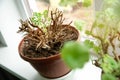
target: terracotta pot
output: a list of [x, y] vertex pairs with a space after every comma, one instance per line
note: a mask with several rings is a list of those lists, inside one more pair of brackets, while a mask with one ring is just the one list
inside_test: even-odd
[[[45, 57], [41, 58], [31, 58], [24, 56], [22, 52], [23, 50], [22, 51], [22, 46], [21, 46], [24, 40], [24, 38], [20, 43], [18, 48], [19, 54], [21, 57], [23, 59], [31, 64], [42, 76], [49, 78], [58, 78], [63, 76], [67, 74], [71, 71], [70, 69], [64, 62], [61, 58], [61, 54], [55, 54], [57, 55], [50, 56], [46, 58]], [[79, 37], [79, 32], [76, 30], [75, 30], [78, 35]], [[70, 28], [73, 29], [75, 28]]]

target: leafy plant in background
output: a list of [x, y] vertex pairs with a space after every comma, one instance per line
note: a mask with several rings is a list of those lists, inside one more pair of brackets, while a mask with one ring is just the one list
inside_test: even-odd
[[116, 80], [116, 78], [111, 74], [103, 74], [102, 76], [102, 80]]
[[87, 25], [86, 24], [85, 21], [81, 20], [76, 20], [75, 19], [74, 24], [78, 30], [82, 31], [83, 30], [83, 26]]
[[[118, 49], [116, 48], [119, 48], [118, 44], [120, 44], [120, 16], [118, 14], [118, 7], [120, 7], [119, 2], [119, 0], [113, 0], [107, 1], [109, 0], [104, 0], [103, 6], [101, 11], [98, 12], [96, 16], [95, 20], [92, 27], [90, 31], [86, 31], [86, 33], [88, 36], [92, 36], [96, 41], [96, 45], [95, 43], [92, 48], [93, 48], [94, 52], [98, 53], [97, 55], [99, 56], [97, 60], [95, 60], [95, 65], [99, 67], [103, 70], [104, 74], [104, 76], [102, 77], [107, 77], [106, 74], [109, 75], [113, 74], [112, 75], [113, 78], [114, 76], [114, 78], [109, 79], [110, 80], [114, 80], [115, 77], [117, 80], [118, 77], [119, 79], [120, 77], [120, 60], [119, 56], [117, 52]], [[101, 78], [104, 80], [106, 80], [107, 78]], [[96, 48], [97, 46], [98, 47], [97, 49], [99, 50], [96, 50]]]
[[[60, 3], [58, 3], [62, 6], [68, 6], [68, 5], [72, 6], [76, 4], [77, 4], [77, 2], [81, 1], [79, 0], [60, 0]], [[83, 6], [85, 7], [89, 7], [92, 3], [93, 0], [82, 0]]]
[[[120, 41], [120, 16], [118, 14], [118, 7], [120, 7], [119, 4], [119, 0], [104, 0], [103, 3], [102, 10], [97, 13], [96, 16], [95, 20], [90, 30], [85, 31], [85, 34], [86, 32], [87, 36], [92, 37], [94, 41], [94, 46], [92, 43], [91, 47], [92, 45], [91, 49], [96, 53], [97, 53], [98, 58], [97, 61], [96, 59], [94, 64], [102, 69], [104, 74], [102, 75], [104, 75], [102, 79], [105, 80], [115, 80], [113, 79], [118, 80], [116, 79], [120, 77], [120, 61], [119, 56], [117, 52], [118, 49], [116, 48], [119, 48], [118, 44], [120, 44], [119, 39]], [[113, 78], [107, 79], [108, 75], [112, 75]], [[87, 40], [90, 42], [91, 42], [91, 40]]]
[[[119, 48], [120, 49], [118, 45], [120, 44], [120, 16], [118, 14], [118, 8], [120, 7], [118, 2], [120, 1], [118, 0], [104, 0], [103, 3], [102, 10], [96, 14], [96, 17], [92, 27], [91, 26], [91, 30], [87, 31], [86, 32], [87, 35], [91, 37], [95, 40], [94, 44], [91, 49], [96, 53], [97, 53], [97, 55], [98, 59], [93, 61], [95, 61], [95, 63], [94, 64], [99, 67], [103, 70], [102, 80], [115, 80], [120, 79], [120, 59], [117, 51], [118, 49], [116, 48]], [[89, 41], [91, 42], [90, 39]], [[112, 77], [109, 77], [110, 76]]]
[[[120, 79], [120, 59], [118, 54], [117, 51], [119, 47], [120, 41], [120, 8], [120, 1], [118, 0], [104, 0], [103, 2], [101, 11], [97, 12], [96, 15], [95, 20], [90, 30], [86, 30], [84, 31], [86, 35], [88, 38], [83, 41], [85, 47], [87, 47], [87, 49], [90, 49], [86, 51], [91, 51], [97, 55], [97, 59], [93, 60], [94, 63], [93, 64], [101, 68], [103, 72], [102, 76], [102, 80], [115, 80]], [[63, 50], [68, 51], [69, 53], [65, 55], [64, 51], [62, 51], [64, 60], [71, 66], [72, 64], [73, 69], [78, 68], [79, 68], [80, 62], [81, 62], [78, 58], [79, 58], [83, 59], [80, 56], [81, 52], [79, 50], [73, 53], [72, 52], [75, 51], [75, 47], [78, 48], [75, 46], [71, 46], [73, 47], [73, 51], [71, 51], [72, 49], [72, 47], [70, 51], [63, 47]], [[79, 21], [75, 22], [75, 24], [78, 29], [82, 30], [83, 24], [83, 22]], [[82, 48], [84, 47], [80, 47], [79, 47], [79, 49], [86, 50]], [[82, 54], [86, 54], [86, 52], [82, 51]], [[80, 44], [79, 46], [82, 44], [80, 42]], [[79, 65], [75, 65], [78, 64], [79, 62]], [[71, 58], [66, 58], [69, 57]], [[68, 43], [67, 45], [69, 45]], [[77, 57], [77, 60], [76, 58]], [[81, 69], [81, 66], [80, 67]]]

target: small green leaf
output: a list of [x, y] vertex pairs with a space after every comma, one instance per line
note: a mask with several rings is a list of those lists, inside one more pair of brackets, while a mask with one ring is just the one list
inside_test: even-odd
[[103, 61], [102, 59], [101, 67], [105, 73], [111, 73], [118, 68], [118, 64], [113, 57], [110, 56], [106, 54], [106, 55], [103, 56]]
[[67, 6], [70, 5], [70, 6], [74, 5], [79, 1], [77, 0], [60, 0], [60, 1], [59, 5], [63, 6]]
[[89, 61], [89, 50], [84, 44], [71, 41], [66, 43], [65, 43], [61, 51], [63, 60], [64, 60], [69, 67], [73, 69], [78, 68], [82, 68], [83, 67], [85, 63]]
[[106, 25], [102, 24], [99, 24], [98, 27], [100, 28], [102, 28]]
[[103, 75], [102, 73], [102, 80], [117, 80], [115, 76], [111, 74], [104, 73]]
[[85, 40], [84, 43], [89, 49], [93, 49], [96, 53], [99, 53], [101, 49], [99, 46], [95, 45], [95, 43], [93, 41], [89, 40]]
[[48, 16], [48, 10], [45, 10], [43, 13], [44, 17], [47, 18]]
[[92, 0], [83, 0], [83, 5], [84, 7], [88, 7], [91, 6], [92, 2]]
[[87, 40], [85, 40], [84, 43], [88, 48], [93, 48], [94, 44], [93, 41]]
[[49, 26], [51, 22], [51, 18], [49, 17], [48, 16], [48, 10], [44, 10], [43, 12], [33, 12], [33, 15], [30, 19], [33, 24], [39, 26], [45, 33], [47, 29], [45, 28]]
[[99, 46], [94, 46], [93, 50], [97, 53], [99, 53], [101, 49]]
[[91, 35], [91, 32], [87, 30], [86, 29], [85, 34], [90, 35]]
[[85, 27], [85, 22], [82, 20], [78, 20], [74, 21], [74, 23], [75, 27], [79, 30], [83, 30], [84, 25]]

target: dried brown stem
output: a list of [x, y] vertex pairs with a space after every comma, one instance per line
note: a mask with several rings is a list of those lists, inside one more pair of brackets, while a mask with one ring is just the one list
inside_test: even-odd
[[[57, 9], [55, 11], [51, 11], [50, 16], [51, 14], [51, 21], [50, 26], [49, 24], [46, 28], [46, 32], [44, 31], [43, 30], [43, 29], [38, 26], [33, 24], [33, 23], [28, 20], [25, 21], [21, 20], [20, 19], [21, 25], [19, 28], [19, 31], [17, 32], [25, 32], [26, 34], [24, 42], [29, 46], [27, 46], [29, 50], [29, 48], [35, 49], [32, 51], [35, 51], [41, 53], [40, 55], [44, 55], [43, 53], [46, 53], [44, 54], [48, 53], [49, 55], [58, 53], [63, 45], [64, 42], [67, 41], [73, 40], [78, 38], [78, 37], [75, 32], [74, 32], [68, 27], [72, 27], [69, 25], [73, 22], [71, 22], [68, 24], [63, 24], [63, 20], [64, 22], [65, 18], [63, 18], [63, 16], [62, 12]], [[44, 20], [42, 23], [45, 24]], [[39, 55], [40, 54], [36, 53], [37, 54]], [[31, 53], [28, 55], [29, 56]]]
[[116, 40], [117, 36], [113, 35], [114, 36], [111, 35], [109, 39], [111, 45], [113, 49], [113, 51], [112, 52], [116, 60], [119, 61], [119, 57], [118, 57], [116, 52], [115, 51], [115, 46], [113, 42], [115, 38]]

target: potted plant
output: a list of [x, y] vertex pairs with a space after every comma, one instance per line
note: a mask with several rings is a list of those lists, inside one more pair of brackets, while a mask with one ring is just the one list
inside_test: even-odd
[[[119, 52], [120, 46], [119, 48], [120, 40], [120, 14], [119, 16], [120, 10], [120, 1], [118, 0], [103, 0], [102, 6], [101, 10], [96, 13], [95, 21], [94, 21], [92, 26], [89, 30], [85, 30], [86, 37], [82, 43], [84, 44], [82, 45], [88, 49], [89, 49], [89, 53], [95, 54], [93, 55], [95, 56], [91, 55], [92, 59], [94, 65], [102, 69], [102, 77], [101, 75], [102, 80], [120, 80], [120, 57]], [[69, 59], [66, 58], [68, 57], [63, 55], [67, 55], [64, 52], [64, 46], [63, 48], [63, 54], [62, 54], [65, 61], [68, 65], [71, 65], [75, 67], [76, 69], [76, 65], [75, 63], [80, 63], [79, 59], [71, 59], [71, 62], [73, 61], [73, 63], [70, 63], [69, 64]], [[82, 47], [80, 47], [78, 48], [83, 50], [82, 53], [80, 51], [79, 54], [83, 54], [87, 52], [83, 51], [86, 49]], [[79, 56], [78, 54], [70, 54], [71, 58], [73, 55], [75, 56]]]
[[24, 37], [21, 41], [18, 47], [19, 54], [21, 57], [23, 59], [28, 62], [43, 76], [49, 78], [58, 78], [67, 74], [72, 70], [65, 64], [61, 58], [61, 56], [60, 51], [63, 46], [64, 43], [68, 41], [73, 41], [78, 39], [79, 35], [79, 34], [78, 30], [74, 27], [70, 25], [71, 23], [71, 22], [67, 24], [62, 23], [64, 22], [63, 13], [57, 9], [56, 10], [50, 11], [51, 10], [46, 10], [42, 13], [37, 12], [33, 13], [33, 16], [26, 20], [20, 20], [21, 25], [19, 28], [18, 33], [20, 32], [24, 33]]

